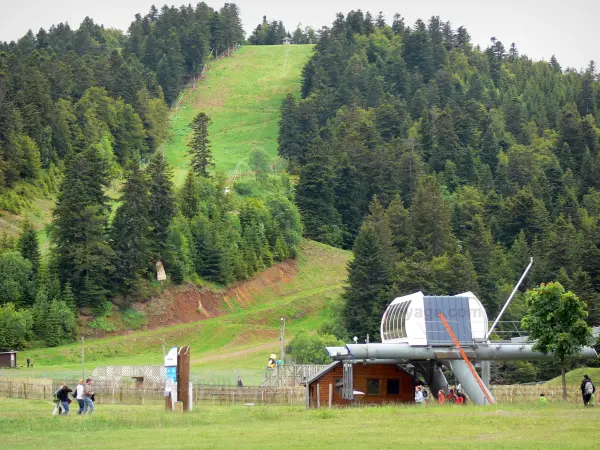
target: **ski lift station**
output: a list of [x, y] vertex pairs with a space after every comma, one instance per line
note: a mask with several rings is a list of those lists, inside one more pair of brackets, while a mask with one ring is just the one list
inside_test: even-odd
[[[509, 302], [510, 297], [497, 320], [490, 327], [484, 306], [473, 293], [468, 292], [453, 296], [427, 296], [420, 292], [394, 299], [383, 314], [380, 329], [381, 343], [370, 342], [349, 344], [344, 347], [328, 347], [327, 350], [334, 363], [307, 381], [307, 401], [310, 406], [316, 406], [321, 403], [348, 404], [358, 401], [366, 403], [401, 402], [414, 402], [414, 389], [418, 379], [422, 378], [436, 399], [439, 391], [448, 391], [448, 384], [444, 372], [449, 370], [473, 403], [481, 405], [495, 402], [488, 387], [490, 379], [490, 361], [527, 360], [550, 360], [553, 356], [533, 351], [532, 344], [525, 339], [503, 340], [491, 340], [492, 333]], [[598, 354], [592, 347], [585, 347], [572, 359], [596, 359]], [[473, 364], [479, 365], [481, 376], [476, 371]]]

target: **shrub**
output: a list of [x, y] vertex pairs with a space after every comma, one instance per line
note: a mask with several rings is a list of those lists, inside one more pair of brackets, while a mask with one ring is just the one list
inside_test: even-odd
[[105, 317], [96, 317], [95, 319], [88, 324], [89, 328], [93, 330], [98, 330], [107, 332], [111, 332], [116, 330], [116, 327], [111, 323], [107, 321]]
[[132, 308], [128, 308], [121, 312], [122, 319], [127, 328], [132, 329], [138, 329], [148, 324], [148, 320], [146, 316], [143, 312], [136, 310]]

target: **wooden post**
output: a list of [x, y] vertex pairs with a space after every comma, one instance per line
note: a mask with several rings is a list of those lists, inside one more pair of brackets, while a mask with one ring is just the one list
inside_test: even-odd
[[305, 408], [308, 409], [310, 408], [310, 396], [309, 385], [307, 382], [305, 393]]
[[167, 411], [171, 411], [171, 393], [169, 392], [167, 396], [163, 397], [165, 398], [165, 410]]
[[316, 385], [316, 393], [317, 409], [321, 408], [320, 407], [320, 386], [318, 382]]
[[328, 405], [329, 409], [333, 408], [332, 407], [332, 400], [333, 390], [333, 386], [330, 382], [329, 387]]
[[178, 352], [177, 373], [177, 400], [183, 404], [183, 412], [190, 412], [189, 396], [190, 360], [190, 346], [184, 346], [179, 348]]

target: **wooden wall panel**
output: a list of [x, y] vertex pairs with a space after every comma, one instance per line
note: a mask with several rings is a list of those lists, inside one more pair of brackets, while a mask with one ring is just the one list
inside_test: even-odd
[[[414, 384], [412, 376], [394, 365], [388, 365], [382, 364], [376, 365], [372, 364], [368, 365], [354, 364], [354, 389], [365, 393], [366, 394], [358, 397], [361, 404], [378, 404], [392, 402], [410, 403], [414, 402]], [[332, 384], [334, 389], [332, 401], [333, 405], [339, 406], [352, 404], [352, 402], [342, 399], [339, 389], [335, 388], [336, 380], [341, 380], [343, 377], [343, 369], [341, 364], [312, 383], [310, 387], [310, 401], [311, 407], [316, 407], [317, 401], [316, 389], [318, 383], [321, 405], [326, 404], [323, 400], [328, 398], [329, 394], [329, 385]], [[367, 395], [367, 379], [380, 379], [380, 395]], [[400, 386], [400, 393], [396, 395], [387, 394], [387, 379], [395, 379], [399, 380]]]

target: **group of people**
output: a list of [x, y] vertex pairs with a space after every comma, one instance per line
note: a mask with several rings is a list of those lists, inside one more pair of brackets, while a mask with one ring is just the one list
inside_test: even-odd
[[[458, 389], [449, 389], [447, 396], [443, 390], [439, 390], [437, 397], [437, 403], [440, 404], [450, 403], [455, 404], [466, 405], [467, 399], [466, 395]], [[428, 391], [421, 385], [417, 385], [415, 388], [415, 404], [420, 407], [423, 403], [428, 397]]]
[[[583, 403], [585, 407], [595, 406], [595, 387], [590, 377], [586, 373], [583, 377], [580, 388], [581, 390]], [[545, 393], [541, 393], [538, 402], [540, 405], [544, 405], [548, 403]]]
[[92, 389], [93, 380], [89, 378], [86, 380], [81, 379], [74, 392], [66, 383], [62, 383], [55, 393], [55, 401], [56, 405], [53, 414], [66, 415], [69, 413], [71, 400], [69, 394], [78, 402], [79, 408], [78, 415], [91, 414], [94, 410], [94, 405], [95, 395]]
[[442, 404], [449, 403], [453, 404], [466, 405], [467, 401], [466, 395], [461, 391], [457, 389], [449, 389], [447, 396], [443, 390], [439, 390], [437, 400], [438, 404]]

